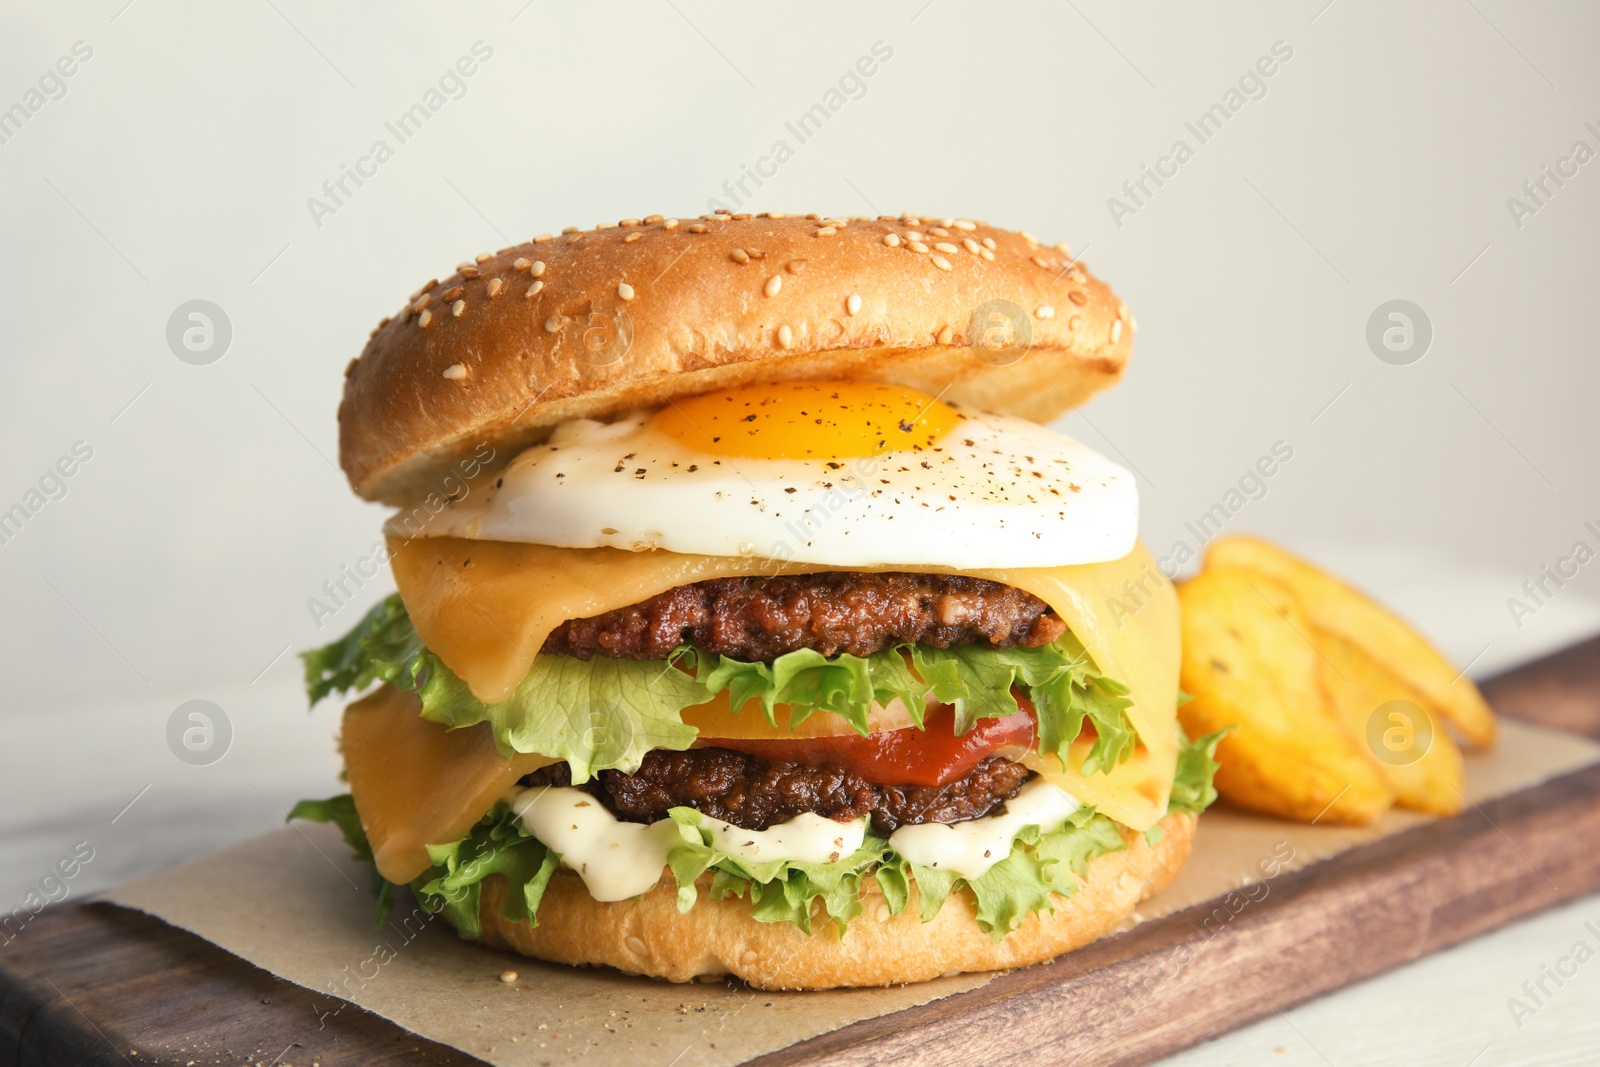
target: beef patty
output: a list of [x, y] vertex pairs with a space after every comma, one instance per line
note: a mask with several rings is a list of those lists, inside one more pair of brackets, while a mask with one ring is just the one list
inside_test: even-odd
[[1067, 626], [1040, 598], [998, 582], [967, 576], [908, 573], [824, 572], [815, 574], [712, 579], [672, 589], [637, 604], [592, 617], [564, 622], [546, 639], [541, 652], [588, 659], [596, 655], [636, 659], [663, 659], [685, 641], [703, 650], [747, 661], [767, 661], [803, 647], [829, 655], [844, 653], [863, 657], [908, 641], [941, 647], [979, 643], [995, 647], [1037, 647], [1057, 640]]
[[[748, 829], [762, 830], [807, 811], [843, 821], [870, 814], [874, 832], [885, 837], [900, 826], [931, 822], [950, 823], [987, 815], [1019, 791], [1030, 774], [1026, 767], [996, 755], [985, 759], [964, 777], [946, 785], [932, 787], [876, 784], [848, 771], [791, 762], [771, 762], [729, 749], [705, 747], [683, 751], [653, 750], [646, 755], [638, 772], [629, 775], [609, 769], [582, 786], [621, 819], [634, 822], [653, 822], [665, 817], [669, 807], [684, 806]], [[560, 762], [523, 778], [526, 787], [571, 785], [569, 765]]]

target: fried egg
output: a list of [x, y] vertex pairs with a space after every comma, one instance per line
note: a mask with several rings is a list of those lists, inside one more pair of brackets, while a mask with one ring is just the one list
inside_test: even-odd
[[677, 399], [657, 410], [633, 413], [608, 422], [579, 419], [558, 426], [548, 440], [519, 454], [491, 485], [476, 487], [431, 522], [425, 533], [578, 548], [663, 549], [679, 553], [762, 557], [843, 567], [918, 565], [956, 568], [1041, 567], [1118, 560], [1134, 547], [1138, 518], [1137, 490], [1132, 474], [1074, 440], [1023, 419], [966, 409], [906, 387], [863, 381], [796, 381], [752, 386]]

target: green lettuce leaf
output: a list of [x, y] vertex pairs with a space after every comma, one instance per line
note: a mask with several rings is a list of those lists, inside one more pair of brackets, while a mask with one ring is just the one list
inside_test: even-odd
[[1220, 765], [1214, 758], [1217, 744], [1233, 727], [1227, 728], [1190, 741], [1185, 736], [1179, 749], [1174, 781], [1168, 805], [1168, 812], [1178, 811], [1200, 814], [1219, 797], [1212, 781]]
[[1083, 646], [1070, 633], [1043, 647], [999, 649], [971, 645], [944, 649], [908, 644], [863, 657], [796, 650], [767, 663], [746, 662], [685, 647], [665, 661], [536, 656], [530, 671], [506, 701], [485, 706], [455, 673], [421, 643], [397, 594], [379, 604], [343, 639], [304, 655], [308, 693], [313, 703], [332, 692], [359, 690], [378, 681], [418, 693], [424, 718], [455, 728], [490, 722], [501, 753], [530, 752], [569, 762], [577, 784], [606, 768], [634, 772], [650, 748], [686, 749], [697, 733], [682, 721], [681, 711], [725, 691], [735, 713], [755, 701], [771, 723], [778, 704], [790, 705], [793, 725], [820, 711], [840, 715], [865, 736], [872, 704], [900, 700], [919, 724], [927, 697], [955, 706], [957, 733], [965, 733], [981, 718], [1010, 716], [1020, 710], [1012, 688], [1025, 692], [1036, 710], [1040, 751], [1057, 755], [1065, 767], [1067, 747], [1088, 721], [1097, 735], [1081, 772], [1107, 772], [1133, 754], [1138, 738], [1126, 713], [1128, 689], [1098, 672]]
[[284, 821], [310, 821], [336, 825], [357, 859], [369, 865], [371, 888], [379, 900], [375, 928], [380, 928], [393, 906], [393, 885], [379, 875], [375, 865], [374, 854], [350, 794], [345, 794], [322, 800], [301, 800], [289, 812]]
[[373, 608], [345, 638], [304, 655], [308, 695], [313, 703], [334, 692], [361, 690], [377, 680], [419, 694], [422, 717], [457, 729], [489, 721], [501, 753], [533, 752], [570, 763], [574, 783], [583, 783], [602, 768], [636, 772], [645, 753], [654, 748], [687, 749], [697, 731], [682, 722], [680, 709], [707, 701], [711, 695], [700, 682], [668, 661], [641, 661], [596, 657], [588, 661], [562, 656], [539, 656], [511, 696], [496, 705], [484, 705], [448, 666], [420, 642], [397, 593]]
[[424, 907], [435, 913], [444, 913], [463, 939], [476, 940], [481, 934], [481, 882], [492, 874], [503, 875], [510, 891], [501, 915], [537, 926], [537, 912], [549, 880], [561, 860], [557, 853], [523, 832], [517, 816], [501, 802], [462, 840], [450, 844], [427, 846], [433, 867], [413, 881], [412, 890]]
[[313, 705], [331, 693], [359, 691], [376, 681], [387, 681], [407, 689], [414, 688], [417, 677], [431, 659], [416, 632], [398, 594], [393, 594], [376, 605], [342, 638], [321, 648], [301, 654], [309, 700]]
[[713, 847], [711, 831], [703, 828], [703, 815], [690, 807], [671, 808], [668, 815], [685, 830], [683, 842], [670, 853], [668, 864], [679, 886], [678, 903], [680, 912], [687, 912], [697, 900], [696, 879], [708, 870], [714, 872], [709, 894], [713, 900], [731, 895], [750, 900], [752, 917], [763, 922], [791, 922], [809, 935], [814, 904], [819, 901], [840, 932], [861, 912], [860, 887], [862, 878], [889, 855], [886, 841], [868, 834], [858, 850], [831, 863], [806, 863], [791, 861], [744, 862], [722, 854]]
[[887, 704], [891, 699], [900, 699], [920, 727], [928, 687], [912, 673], [899, 649], [889, 649], [866, 658], [843, 653], [829, 658], [813, 650], [801, 649], [779, 656], [771, 663], [749, 662], [692, 650], [698, 677], [710, 695], [727, 690], [731, 709], [737, 714], [750, 700], [758, 701], [769, 723], [776, 723], [775, 706], [782, 703], [791, 706], [790, 726], [798, 725], [816, 711], [829, 711], [846, 719], [863, 737], [869, 733], [869, 713], [873, 703]]
[[868, 716], [872, 703], [899, 698], [919, 723], [927, 697], [954, 706], [957, 734], [965, 734], [979, 719], [1012, 716], [1020, 710], [1013, 688], [1026, 692], [1036, 711], [1040, 751], [1056, 755], [1066, 767], [1066, 750], [1087, 721], [1095, 727], [1096, 739], [1081, 768], [1083, 774], [1107, 772], [1131, 756], [1139, 739], [1125, 711], [1131, 704], [1126, 686], [1097, 672], [1084, 647], [1069, 633], [1054, 643], [1036, 648], [995, 649], [982, 646], [936, 647], [906, 644], [864, 658], [843, 654], [828, 658], [806, 649], [779, 656], [772, 664], [750, 663], [690, 650], [700, 681], [713, 693], [726, 690], [735, 713], [756, 700], [771, 723], [777, 703], [795, 706], [791, 721], [797, 724], [817, 709], [841, 715], [862, 735], [868, 734]]
[[[1088, 807], [1081, 807], [1057, 830], [1043, 834], [1038, 827], [1025, 827], [1019, 834], [1009, 855], [977, 878], [969, 880], [953, 872], [924, 867], [895, 856], [878, 871], [879, 886], [914, 881], [920, 897], [920, 916], [924, 922], [933, 920], [952, 893], [964, 888], [973, 895], [976, 918], [981, 928], [998, 942], [1011, 932], [1027, 914], [1052, 909], [1051, 894], [1067, 897], [1075, 892], [1089, 861], [1103, 854], [1123, 850], [1127, 845], [1116, 822]], [[906, 898], [884, 892], [893, 914], [904, 908]]]
[[423, 717], [456, 728], [489, 721], [502, 754], [532, 752], [568, 762], [574, 784], [581, 784], [603, 768], [635, 773], [650, 749], [686, 750], [698, 736], [695, 728], [682, 722], [681, 709], [708, 700], [705, 688], [692, 676], [663, 661], [640, 661], [596, 656], [588, 662], [565, 656], [536, 656], [532, 669], [505, 702], [484, 706], [449, 668], [439, 662], [430, 667], [428, 681], [420, 690]]
[[699, 832], [699, 842], [688, 840], [674, 850], [668, 863], [679, 885], [679, 911], [687, 911], [696, 901], [695, 880], [708, 869], [715, 873], [709, 894], [714, 900], [729, 895], [751, 900], [753, 917], [766, 922], [790, 922], [810, 934], [812, 910], [818, 900], [842, 937], [850, 920], [861, 914], [861, 884], [869, 874], [875, 878], [892, 915], [905, 909], [913, 883], [919, 892], [921, 920], [932, 921], [952, 893], [965, 887], [974, 896], [978, 924], [997, 941], [1016, 928], [1024, 915], [1052, 908], [1051, 895], [1071, 896], [1091, 859], [1127, 847], [1116, 822], [1083, 806], [1060, 828], [1045, 834], [1036, 826], [1025, 827], [1018, 835], [1009, 855], [976, 879], [910, 863], [893, 852], [886, 841], [868, 834], [859, 850], [831, 864], [809, 864], [780, 861], [749, 865], [715, 851], [709, 832], [701, 830], [702, 816], [691, 808], [672, 809], [672, 819]]
[[980, 646], [959, 646], [946, 649], [906, 646], [920, 677], [938, 679], [933, 691], [936, 698], [955, 707], [957, 733], [965, 733], [978, 718], [1009, 716], [1019, 711], [1012, 686], [1025, 689], [1036, 710], [1039, 751], [1057, 756], [1066, 768], [1066, 749], [1078, 735], [1087, 719], [1098, 735], [1080, 769], [1082, 773], [1108, 772], [1133, 754], [1138, 737], [1125, 711], [1131, 704], [1126, 686], [1097, 672], [1082, 644], [1069, 633], [1052, 644], [1035, 648], [992, 649]]
[[[1085, 806], [1057, 830], [1042, 834], [1037, 826], [1023, 828], [1006, 858], [976, 879], [909, 863], [890, 849], [886, 840], [868, 834], [859, 849], [833, 863], [745, 862], [716, 851], [701, 812], [681, 806], [668, 813], [679, 826], [682, 842], [669, 853], [667, 864], [678, 886], [678, 910], [688, 912], [699, 899], [698, 879], [708, 872], [713, 876], [707, 893], [714, 901], [731, 895], [749, 902], [752, 917], [763, 922], [789, 922], [810, 935], [818, 902], [840, 936], [862, 911], [861, 892], [865, 878], [874, 878], [892, 915], [905, 909], [913, 884], [919, 892], [921, 920], [933, 920], [952, 892], [965, 889], [973, 895], [979, 926], [999, 941], [1029, 913], [1052, 908], [1051, 895], [1071, 896], [1090, 859], [1126, 847], [1117, 823]], [[502, 915], [537, 926], [538, 907], [561, 856], [528, 834], [509, 807], [501, 802], [460, 841], [427, 847], [433, 866], [411, 883], [412, 892], [427, 911], [445, 915], [464, 940], [480, 937], [482, 881], [494, 873], [505, 877], [510, 891]], [[372, 863], [372, 854], [349, 796], [298, 803], [289, 818], [336, 823], [360, 858]], [[373, 882], [380, 895], [379, 926], [392, 904], [392, 886], [373, 869]]]

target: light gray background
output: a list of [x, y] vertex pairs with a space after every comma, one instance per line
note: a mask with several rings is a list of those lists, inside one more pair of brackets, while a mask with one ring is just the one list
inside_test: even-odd
[[[1581, 4], [1309, 2], [1202, 5], [900, 3], [763, 6], [667, 1], [577, 7], [541, 0], [469, 5], [110, 1], [3, 8], [0, 110], [19, 102], [79, 40], [94, 53], [0, 148], [0, 289], [9, 297], [0, 373], [0, 511], [19, 501], [80, 440], [94, 455], [0, 552], [0, 657], [7, 685], [0, 787], [9, 901], [81, 836], [100, 844], [75, 892], [257, 830], [299, 794], [332, 791], [334, 709], [305, 714], [292, 652], [330, 638], [389, 587], [381, 578], [319, 632], [305, 601], [371, 547], [384, 512], [353, 499], [336, 468], [335, 413], [343, 366], [405, 294], [464, 258], [551, 230], [653, 212], [692, 216], [782, 138], [796, 152], [750, 203], [755, 211], [966, 214], [1068, 243], [1131, 304], [1141, 328], [1127, 381], [1058, 425], [1139, 472], [1147, 542], [1163, 553], [1278, 440], [1295, 455], [1230, 525], [1279, 538], [1382, 590], [1480, 675], [1600, 626], [1598, 563], [1517, 626], [1505, 601], [1600, 523], [1595, 421], [1600, 159], [1589, 162], [1519, 227], [1506, 201], [1600, 126], [1600, 7]], [[1448, 1062], [1504, 1063], [1559, 1048], [1600, 994], [1596, 976], [1516, 1033], [1502, 1004], [1543, 956], [1503, 976], [1451, 970], [1477, 997], [1466, 1021], [1439, 1029], [1419, 1007], [1388, 1023]], [[1347, 1020], [1316, 1026], [1356, 991], [1280, 1019], [1191, 1054], [1187, 1062], [1323, 1062], [1358, 1057]], [[227, 760], [201, 768], [174, 760], [164, 738], [171, 709], [194, 697], [218, 701], [234, 727]], [[1432, 320], [1432, 347], [1409, 367], [1380, 363], [1364, 340], [1369, 315], [1391, 298], [1415, 301]], [[232, 321], [232, 347], [212, 366], [181, 363], [166, 345], [168, 315], [191, 298], [215, 301]], [[481, 40], [494, 54], [405, 145], [384, 129]], [[1187, 128], [1280, 40], [1294, 56], [1203, 146]], [[785, 129], [880, 40], [893, 55], [808, 143]], [[1118, 226], [1106, 202], [1182, 137], [1196, 154]], [[397, 150], [320, 226], [306, 204], [381, 137]], [[1410, 970], [1376, 985], [1379, 1005], [1461, 1004]], [[1547, 928], [1554, 955], [1575, 921]]]

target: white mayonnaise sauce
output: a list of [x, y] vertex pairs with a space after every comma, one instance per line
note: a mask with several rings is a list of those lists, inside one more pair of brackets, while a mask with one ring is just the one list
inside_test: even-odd
[[1046, 833], [1059, 829], [1080, 805], [1073, 797], [1041, 778], [1036, 778], [1006, 803], [1006, 813], [952, 824], [928, 823], [901, 827], [890, 836], [889, 843], [894, 851], [914, 864], [956, 873], [968, 879], [977, 878], [1008, 856], [1018, 833], [1028, 826], [1037, 826]]
[[[564, 864], [579, 874], [595, 901], [618, 901], [642, 894], [659, 882], [670, 851], [683, 840], [677, 824], [669, 818], [648, 825], [620, 821], [591, 795], [575, 788], [553, 787], [514, 790], [507, 798], [510, 808], [518, 815], [526, 832], [561, 854]], [[701, 825], [712, 834], [712, 847], [736, 860], [754, 863], [781, 860], [810, 863], [831, 863], [861, 848], [867, 825], [865, 817], [845, 824], [807, 812], [762, 831], [748, 830], [705, 816]]]
[[[544, 787], [513, 790], [506, 799], [528, 833], [560, 854], [565, 865], [577, 872], [596, 901], [618, 901], [643, 894], [659, 881], [671, 850], [683, 840], [677, 823], [667, 818], [648, 825], [621, 821], [589, 794], [576, 788]], [[1018, 832], [1030, 825], [1051, 833], [1080, 807], [1073, 797], [1042, 779], [1034, 779], [1006, 804], [1006, 813], [948, 825], [933, 823], [900, 827], [888, 840], [892, 849], [913, 863], [976, 879], [1008, 855]], [[782, 860], [807, 863], [832, 863], [860, 849], [868, 826], [866, 817], [845, 824], [810, 812], [761, 831], [749, 830], [706, 816], [701, 824], [711, 835], [713, 848], [736, 860], [754, 864]]]

